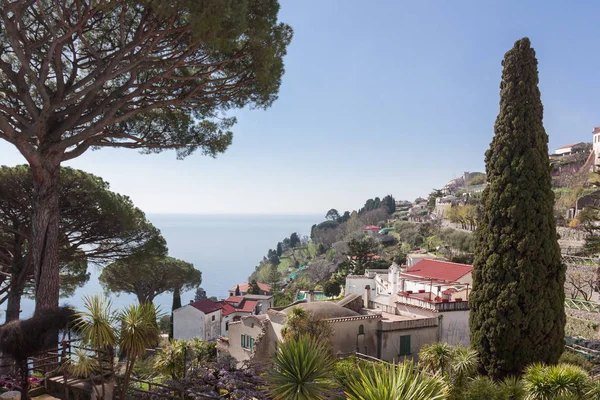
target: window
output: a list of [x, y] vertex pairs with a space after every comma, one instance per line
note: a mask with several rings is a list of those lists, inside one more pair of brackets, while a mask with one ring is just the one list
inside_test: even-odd
[[253, 350], [255, 342], [254, 338], [249, 336], [249, 335], [242, 334], [241, 336], [241, 340], [242, 348], [246, 349]]
[[411, 354], [411, 336], [409, 335], [403, 335], [405, 336], [400, 336], [400, 350], [399, 355], [407, 355]]
[[225, 331], [228, 331], [228, 324], [230, 323], [226, 322], [225, 327]]
[[361, 335], [359, 334], [364, 334], [364, 325], [360, 325], [359, 328], [359, 333], [357, 334]]
[[212, 321], [215, 321], [215, 317], [214, 314], [212, 317]]

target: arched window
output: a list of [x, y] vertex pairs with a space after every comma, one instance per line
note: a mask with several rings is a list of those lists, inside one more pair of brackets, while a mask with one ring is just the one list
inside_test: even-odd
[[364, 325], [360, 325], [359, 328], [359, 335], [362, 334], [364, 334]]

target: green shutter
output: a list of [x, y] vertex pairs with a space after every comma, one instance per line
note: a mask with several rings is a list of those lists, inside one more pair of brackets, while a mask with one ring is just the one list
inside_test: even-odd
[[242, 348], [245, 348], [246, 346], [246, 335], [242, 334], [241, 337], [241, 344]]
[[254, 347], [254, 338], [250, 337], [250, 346], [249, 346], [252, 351]]
[[411, 336], [409, 335], [405, 335], [400, 337], [400, 351], [399, 355], [406, 355], [411, 354]]

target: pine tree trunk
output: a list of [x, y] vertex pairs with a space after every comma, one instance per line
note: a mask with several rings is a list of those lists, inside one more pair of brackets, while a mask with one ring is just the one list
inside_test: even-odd
[[11, 279], [11, 286], [9, 290], [7, 301], [6, 318], [6, 322], [14, 321], [19, 319], [20, 315], [21, 301], [23, 287], [19, 288], [18, 277], [14, 273]]
[[45, 160], [44, 164], [39, 166], [32, 166], [34, 184], [32, 226], [32, 245], [34, 269], [35, 293], [36, 306], [35, 315], [42, 313], [46, 310], [57, 308], [59, 304], [59, 261], [58, 257], [59, 239], [59, 174], [60, 162], [53, 163], [49, 160]]

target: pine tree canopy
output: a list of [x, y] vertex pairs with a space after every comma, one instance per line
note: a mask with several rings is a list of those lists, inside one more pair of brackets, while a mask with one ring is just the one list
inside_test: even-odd
[[554, 196], [551, 186], [551, 176], [548, 158], [548, 137], [543, 126], [543, 108], [538, 87], [537, 58], [528, 38], [522, 38], [505, 54], [500, 92], [500, 110], [495, 125], [495, 135], [485, 157], [488, 184], [482, 196], [483, 214], [477, 229], [472, 292], [469, 299], [471, 310], [470, 317], [472, 345], [479, 351], [483, 368], [491, 375], [498, 378], [521, 372], [525, 366], [534, 362], [556, 363], [563, 350], [565, 317], [563, 288], [565, 277], [565, 268], [561, 261], [553, 212]]

